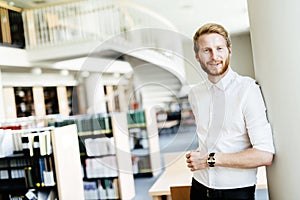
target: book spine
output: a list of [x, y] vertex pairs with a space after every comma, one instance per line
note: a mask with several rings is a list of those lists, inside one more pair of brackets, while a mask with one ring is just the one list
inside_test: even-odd
[[30, 156], [30, 146], [29, 139], [28, 135], [24, 135], [25, 136], [22, 136], [21, 140], [22, 142], [22, 146], [23, 152], [25, 156]]

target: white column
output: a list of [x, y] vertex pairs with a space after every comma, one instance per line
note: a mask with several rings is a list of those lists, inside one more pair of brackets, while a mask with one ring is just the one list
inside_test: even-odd
[[0, 71], [0, 119], [4, 120], [5, 118], [5, 112], [4, 103], [3, 88], [2, 77], [1, 68]]
[[59, 113], [63, 116], [65, 117], [69, 116], [69, 112], [70, 112], [68, 105], [67, 91], [66, 86], [57, 86], [57, 93], [59, 109]]
[[300, 159], [298, 159], [298, 153], [300, 150], [300, 129], [299, 125], [300, 121], [300, 94], [299, 90], [300, 84], [300, 67], [299, 62], [300, 56], [299, 52], [300, 40], [300, 28], [298, 20], [300, 17], [300, 0], [288, 0], [284, 1], [272, 0], [248, 0], [248, 5], [250, 21], [250, 29], [253, 52], [255, 71], [255, 76], [262, 88], [268, 111], [268, 116], [272, 126], [276, 151], [276, 155], [274, 159], [273, 165], [267, 168], [267, 174], [270, 200], [281, 200], [286, 199], [293, 200], [299, 199], [300, 195], [299, 184], [299, 171]]
[[13, 119], [17, 118], [17, 114], [15, 98], [14, 88], [12, 87], [6, 87], [4, 88], [3, 88], [4, 106], [5, 115], [6, 119]]
[[34, 105], [35, 111], [35, 115], [38, 116], [46, 116], [45, 101], [44, 96], [43, 87], [39, 86], [35, 86], [32, 88], [33, 92]]
[[87, 79], [86, 77], [85, 86], [87, 98], [87, 103], [88, 107], [87, 109], [87, 113], [106, 113], [106, 107], [105, 100], [104, 87], [102, 82], [101, 81], [102, 76], [101, 75], [100, 73], [92, 73]]

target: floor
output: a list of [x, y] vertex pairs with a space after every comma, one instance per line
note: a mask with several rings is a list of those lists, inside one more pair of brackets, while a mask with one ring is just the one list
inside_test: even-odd
[[[183, 127], [180, 127], [178, 131], [175, 133], [161, 133], [159, 137], [160, 146], [161, 154], [173, 152], [186, 151], [192, 150], [197, 148], [197, 137], [195, 133], [195, 127], [193, 126], [187, 126]], [[152, 199], [150, 195], [149, 196], [148, 191], [159, 176], [159, 175], [155, 177], [145, 178], [135, 178], [135, 190], [136, 194], [134, 200], [150, 200]], [[267, 190], [263, 189], [265, 190], [256, 190], [256, 200], [269, 200]], [[162, 163], [163, 165], [163, 161], [162, 159]]]

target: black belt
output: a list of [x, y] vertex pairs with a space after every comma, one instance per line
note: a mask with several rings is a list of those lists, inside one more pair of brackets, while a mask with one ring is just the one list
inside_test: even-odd
[[[202, 194], [200, 195], [204, 197], [207, 199], [243, 199], [247, 200], [254, 199], [255, 193], [255, 185], [253, 186], [245, 187], [241, 188], [229, 189], [217, 189], [209, 188], [203, 185], [197, 181], [193, 178], [192, 182], [191, 197], [194, 195], [198, 196], [200, 192]], [[193, 194], [193, 192], [199, 193], [197, 194]]]

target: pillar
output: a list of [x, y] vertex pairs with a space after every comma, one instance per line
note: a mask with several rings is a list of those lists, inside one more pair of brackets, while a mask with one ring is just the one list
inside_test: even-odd
[[0, 70], [0, 122], [3, 121], [4, 121], [5, 117], [5, 110], [4, 103], [3, 88], [2, 77], [1, 68]]
[[91, 114], [96, 113], [106, 113], [106, 103], [104, 91], [104, 87], [102, 82], [101, 81], [102, 75], [99, 73], [92, 73], [85, 81], [85, 87], [87, 98], [87, 103], [88, 107], [87, 109], [87, 113]]
[[43, 88], [42, 86], [35, 86], [32, 88], [33, 92], [33, 98], [34, 102], [35, 114], [37, 116], [46, 116], [45, 102]]
[[300, 84], [300, 80], [299, 76], [300, 72], [299, 62], [300, 30], [298, 20], [300, 17], [300, 1], [296, 0], [288, 0], [284, 1], [274, 0], [248, 0], [248, 5], [250, 24], [250, 32], [253, 52], [255, 76], [262, 88], [263, 93], [268, 111], [268, 117], [272, 127], [276, 152], [273, 165], [267, 168], [267, 176], [268, 180], [269, 196], [271, 200], [281, 200], [285, 199], [294, 200], [299, 199], [300, 195], [299, 184], [299, 170], [300, 160], [297, 155], [300, 150], [299, 140], [300, 142], [300, 129], [299, 125], [300, 119], [300, 94], [299, 90]]

